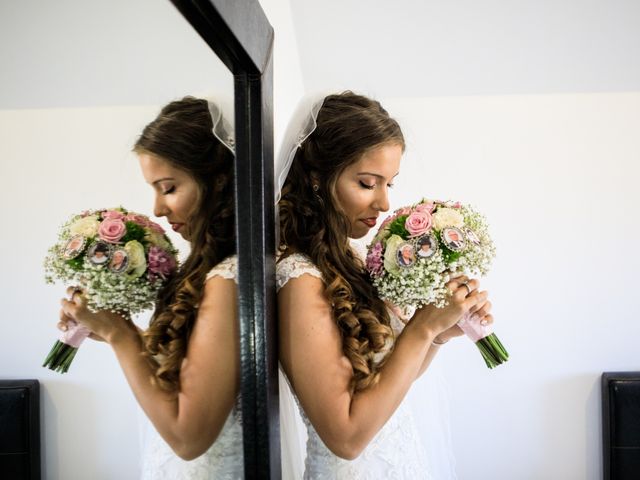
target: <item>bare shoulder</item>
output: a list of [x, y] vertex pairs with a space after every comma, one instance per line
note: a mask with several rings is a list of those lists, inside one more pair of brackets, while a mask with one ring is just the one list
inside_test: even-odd
[[[280, 360], [296, 392], [304, 403], [308, 393], [321, 382], [327, 382], [327, 375], [334, 375], [334, 380], [342, 377], [340, 382], [346, 387], [352, 373], [351, 366], [342, 352], [342, 342], [339, 330], [334, 320], [331, 305], [324, 292], [324, 284], [321, 279], [309, 274], [304, 274], [288, 282], [278, 293], [280, 335]], [[323, 364], [323, 368], [317, 367]]]
[[222, 323], [230, 326], [235, 322], [237, 314], [237, 289], [234, 280], [225, 278], [218, 276], [214, 276], [205, 281], [204, 287], [204, 291], [198, 307], [197, 323]]
[[297, 320], [308, 318], [320, 319], [325, 318], [331, 319], [331, 306], [329, 301], [324, 292], [325, 288], [324, 283], [319, 277], [306, 273], [297, 277], [289, 279], [286, 284], [282, 287], [278, 293], [278, 310], [280, 321], [287, 321], [291, 316], [295, 316]]

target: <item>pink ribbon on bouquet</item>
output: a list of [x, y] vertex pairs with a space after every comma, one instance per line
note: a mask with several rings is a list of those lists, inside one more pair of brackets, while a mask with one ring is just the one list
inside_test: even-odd
[[91, 332], [91, 330], [81, 324], [77, 323], [73, 321], [69, 321], [67, 325], [70, 327], [67, 330], [62, 332], [59, 339], [61, 342], [74, 348], [78, 348], [84, 340], [88, 337]]
[[491, 334], [492, 330], [490, 326], [484, 326], [480, 324], [480, 318], [472, 320], [472, 314], [466, 313], [458, 322], [457, 324], [468, 337], [475, 343]]

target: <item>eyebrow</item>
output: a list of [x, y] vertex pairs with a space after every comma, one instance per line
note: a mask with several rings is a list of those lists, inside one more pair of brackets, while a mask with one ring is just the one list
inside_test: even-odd
[[[360, 172], [356, 174], [359, 176], [365, 175], [372, 176], [373, 176], [380, 179], [384, 179], [385, 178], [381, 175], [375, 173], [369, 172]], [[390, 178], [394, 178], [401, 172], [398, 172]]]
[[164, 177], [159, 179], [158, 179], [153, 182], [152, 181], [152, 185], [155, 185], [161, 182], [166, 181], [172, 181], [176, 180], [172, 177]]

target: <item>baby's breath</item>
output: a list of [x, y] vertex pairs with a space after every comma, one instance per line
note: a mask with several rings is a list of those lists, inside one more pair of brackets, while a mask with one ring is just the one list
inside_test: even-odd
[[[430, 258], [424, 258], [416, 255], [413, 264], [407, 267], [397, 268], [392, 271], [383, 268], [372, 271], [372, 282], [382, 299], [400, 307], [419, 307], [430, 304], [443, 307], [447, 304], [450, 293], [445, 285], [451, 277], [459, 274], [474, 275], [485, 275], [488, 271], [495, 254], [495, 247], [488, 232], [488, 226], [485, 218], [470, 206], [457, 204], [453, 207], [453, 202], [432, 202], [423, 200], [416, 205], [398, 209], [389, 221], [385, 222], [369, 247], [369, 254], [372, 255], [375, 244], [383, 244], [382, 255], [384, 259], [386, 246], [391, 232], [418, 248], [418, 238], [412, 238], [404, 227], [404, 223], [408, 217], [407, 212], [414, 212], [419, 205], [435, 204], [433, 214], [439, 208], [453, 208], [461, 214], [464, 220], [463, 229], [468, 229], [475, 234], [479, 241], [479, 246], [467, 239], [465, 248], [458, 252], [448, 249], [441, 237], [441, 231], [432, 227], [422, 235], [431, 235], [437, 239], [439, 248]], [[373, 261], [370, 265], [381, 265]], [[396, 240], [393, 245], [398, 245]]]
[[[108, 269], [106, 264], [94, 265], [86, 258], [87, 248], [95, 241], [100, 240], [97, 236], [87, 238], [83, 251], [76, 258], [68, 259], [63, 256], [64, 247], [71, 238], [70, 227], [79, 220], [89, 215], [98, 215], [105, 209], [72, 216], [60, 229], [57, 243], [50, 248], [44, 261], [45, 281], [49, 283], [60, 281], [67, 285], [79, 286], [84, 290], [88, 308], [93, 311], [106, 310], [134, 315], [153, 307], [160, 289], [164, 282], [160, 277], [151, 275], [146, 272], [138, 276], [125, 273], [117, 273]], [[177, 251], [163, 233], [152, 234], [147, 228], [132, 221], [126, 221], [127, 232], [114, 247], [122, 248], [125, 242], [134, 239], [140, 239], [144, 248], [145, 257], [148, 257], [149, 249], [153, 246], [159, 246], [167, 251], [167, 253], [175, 258]], [[134, 214], [122, 208], [117, 208], [124, 214]], [[161, 245], [156, 245], [152, 239], [158, 240]], [[140, 218], [146, 218], [140, 214]]]

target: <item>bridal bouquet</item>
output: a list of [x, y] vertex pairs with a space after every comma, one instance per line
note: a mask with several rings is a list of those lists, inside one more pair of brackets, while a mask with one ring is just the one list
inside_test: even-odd
[[[161, 227], [146, 216], [120, 208], [88, 211], [75, 215], [61, 227], [57, 243], [50, 248], [44, 262], [46, 283], [52, 283], [56, 280], [82, 288], [90, 311], [107, 310], [126, 315], [132, 315], [153, 307], [159, 290], [177, 268], [176, 251]], [[42, 365], [63, 373], [67, 371], [80, 345], [90, 332], [83, 325], [74, 325], [61, 335]]]
[[[415, 205], [398, 209], [383, 222], [368, 249], [366, 267], [381, 298], [401, 308], [410, 309], [432, 304], [441, 308], [447, 304], [450, 293], [445, 285], [449, 279], [460, 274], [477, 275], [486, 274], [495, 255], [495, 247], [488, 233], [488, 228], [485, 218], [471, 207], [457, 202], [433, 201], [424, 199]], [[509, 355], [495, 334], [466, 315], [458, 324], [465, 333], [478, 347], [488, 367], [492, 368], [506, 361]]]

